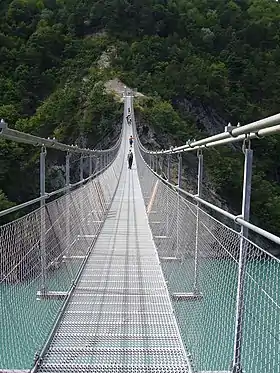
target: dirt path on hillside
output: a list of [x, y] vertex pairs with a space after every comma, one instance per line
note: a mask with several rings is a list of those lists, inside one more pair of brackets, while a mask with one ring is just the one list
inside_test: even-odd
[[[110, 80], [104, 84], [107, 92], [112, 92], [118, 96], [122, 101], [123, 99], [123, 95], [125, 91], [125, 88], [129, 89], [127, 90], [132, 89], [128, 87], [117, 78]], [[134, 93], [136, 97], [144, 97], [144, 95], [138, 92], [136, 92]]]

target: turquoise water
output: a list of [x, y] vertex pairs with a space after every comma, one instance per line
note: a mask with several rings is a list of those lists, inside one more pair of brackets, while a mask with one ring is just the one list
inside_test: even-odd
[[[231, 363], [233, 352], [237, 279], [237, 264], [229, 260], [207, 259], [200, 262], [199, 269], [199, 278], [200, 290], [203, 294], [203, 301], [174, 301], [174, 307], [184, 343], [194, 359], [196, 367], [200, 370], [228, 370]], [[247, 269], [245, 292], [245, 310], [242, 360], [245, 373], [280, 373], [280, 322], [279, 313], [280, 295], [279, 264], [273, 261], [254, 260], [248, 264]], [[28, 368], [32, 366], [35, 353], [42, 348], [53, 326], [55, 320], [63, 304], [62, 300], [36, 300], [36, 293], [40, 286], [39, 279], [29, 282], [13, 285], [1, 285], [0, 290], [0, 314], [1, 318], [0, 339], [0, 367], [12, 369]], [[162, 266], [171, 292], [192, 291], [194, 278], [193, 273], [193, 260], [189, 259], [182, 263], [163, 263]], [[48, 286], [50, 290], [67, 290], [71, 284], [68, 269], [64, 267], [51, 274], [48, 279]]]
[[[53, 327], [55, 321], [63, 304], [63, 300], [54, 299], [48, 300], [37, 300], [37, 292], [41, 286], [39, 278], [33, 280], [15, 284], [0, 284], [0, 368], [11, 369], [29, 369], [33, 364], [35, 354], [41, 350], [49, 335]], [[72, 278], [67, 267], [64, 264], [57, 272], [55, 271], [48, 274], [47, 285], [47, 289], [52, 290], [67, 291], [70, 287]], [[80, 263], [76, 263], [72, 268], [74, 275], [77, 271]]]
[[[222, 370], [229, 371], [232, 363], [234, 340], [237, 278], [238, 272], [237, 264], [232, 261], [213, 259], [208, 259], [201, 262], [199, 268], [199, 278], [200, 290], [203, 294], [203, 301], [174, 301], [174, 306], [183, 341], [187, 349], [191, 353], [195, 363], [195, 367], [199, 370], [217, 371]], [[279, 264], [275, 261], [254, 260], [248, 263], [245, 278], [245, 300], [242, 348], [242, 365], [245, 373], [280, 373], [280, 289]], [[163, 268], [164, 272], [169, 281], [169, 287], [172, 292], [193, 291], [193, 259], [181, 264], [164, 263]]]
[[62, 301], [54, 300], [48, 301], [36, 300], [36, 293], [39, 288], [39, 284], [36, 280], [32, 283], [15, 285], [12, 290], [7, 285], [0, 288], [1, 298], [1, 307], [0, 354], [0, 368], [12, 368], [16, 369], [25, 368], [29, 368], [32, 364], [36, 351], [40, 351], [48, 334], [50, 333], [54, 321], [62, 305]]

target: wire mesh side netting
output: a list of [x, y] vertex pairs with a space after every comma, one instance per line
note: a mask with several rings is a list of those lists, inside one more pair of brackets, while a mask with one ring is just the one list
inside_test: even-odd
[[[50, 333], [65, 301], [65, 297], [72, 287], [87, 256], [90, 252], [97, 235], [101, 228], [113, 196], [117, 186], [123, 162], [122, 150], [120, 150], [113, 164], [96, 178], [75, 190], [68, 193], [19, 219], [0, 227], [0, 369], [26, 369], [32, 366], [36, 354], [40, 352]], [[42, 221], [44, 226], [42, 241]]]
[[[144, 153], [140, 155], [140, 149], [137, 153], [137, 167], [150, 225], [157, 248], [162, 267], [169, 290], [177, 320], [186, 349], [191, 354], [196, 371], [232, 371], [236, 315], [236, 302], [238, 283], [238, 267], [241, 238], [240, 233], [226, 226], [195, 204], [188, 201], [158, 178], [147, 166], [144, 162], [150, 163], [149, 155]], [[280, 261], [247, 239], [243, 239], [243, 244], [247, 254], [244, 282], [244, 296], [243, 331], [241, 338], [241, 358], [243, 371], [249, 373], [265, 372], [270, 373], [280, 373], [280, 346], [279, 342], [280, 300], [279, 278], [280, 274]]]

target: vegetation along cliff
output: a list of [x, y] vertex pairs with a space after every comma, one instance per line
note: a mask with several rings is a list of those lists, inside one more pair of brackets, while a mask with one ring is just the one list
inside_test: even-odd
[[[280, 111], [280, 3], [271, 0], [39, 0], [2, 0], [0, 6], [0, 117], [5, 119], [11, 127], [43, 136], [54, 136], [58, 139], [70, 143], [84, 141], [85, 145], [93, 146], [102, 139], [104, 132], [117, 132], [122, 108], [115, 95], [105, 88], [105, 83], [115, 78], [145, 94], [136, 103], [138, 122], [152, 131], [158, 148], [183, 144], [190, 138], [198, 138], [220, 132], [228, 122], [245, 124]], [[280, 232], [280, 139], [278, 135], [270, 138], [253, 142], [254, 154], [254, 170], [252, 196], [252, 221], [277, 234]], [[34, 154], [34, 149], [9, 142], [0, 141], [0, 209], [31, 198], [38, 194], [38, 158]], [[221, 195], [233, 211], [240, 211], [242, 167], [243, 157], [239, 147], [224, 147], [207, 152], [205, 157], [207, 178], [214, 192]], [[56, 157], [52, 162], [59, 165], [62, 161]]]

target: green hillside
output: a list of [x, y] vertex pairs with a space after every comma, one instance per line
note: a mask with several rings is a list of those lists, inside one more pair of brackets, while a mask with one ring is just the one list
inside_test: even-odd
[[[89, 145], [93, 145], [100, 140], [104, 131], [113, 128], [120, 118], [121, 106], [113, 97], [105, 92], [102, 84], [113, 77], [118, 77], [129, 86], [134, 87], [151, 98], [142, 103], [141, 118], [157, 132], [170, 133], [174, 144], [183, 144], [190, 136], [198, 138], [207, 135], [208, 130], [189, 107], [203, 108], [206, 113], [211, 110], [224, 122], [244, 124], [278, 112], [280, 107], [280, 4], [271, 0], [245, 0], [241, 1], [215, 0], [79, 0], [7, 0], [0, 3], [0, 50], [1, 68], [0, 114], [12, 127], [44, 136], [54, 136], [63, 141], [74, 143], [83, 133]], [[255, 160], [252, 199], [252, 212], [254, 221], [273, 232], [280, 233], [280, 170], [279, 161], [280, 145], [279, 136], [254, 142]], [[37, 176], [33, 166], [37, 161], [32, 149], [1, 141], [0, 148], [0, 208], [24, 201], [37, 194]], [[240, 210], [242, 159], [242, 152], [225, 148], [210, 151], [205, 158], [208, 173], [215, 189], [236, 210]], [[111, 63], [101, 65], [100, 58], [106, 50]], [[217, 126], [216, 133], [222, 130]]]

